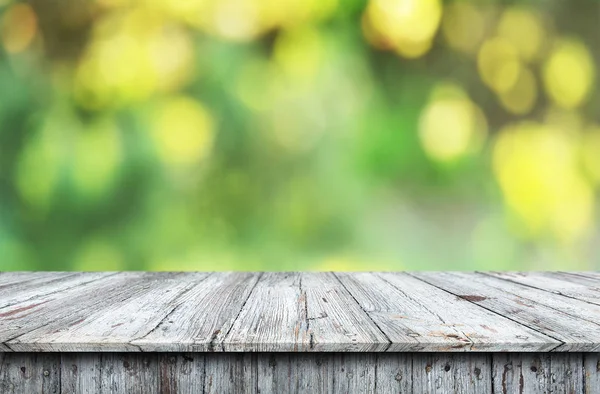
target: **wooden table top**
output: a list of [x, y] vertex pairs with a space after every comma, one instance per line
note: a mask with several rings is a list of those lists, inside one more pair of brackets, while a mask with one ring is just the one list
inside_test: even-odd
[[351, 273], [283, 272], [279, 273], [223, 272], [2, 272], [0, 276], [0, 351], [9, 352], [46, 351], [69, 352], [109, 351], [154, 352], [264, 352], [466, 352], [600, 352], [600, 272], [493, 272], [475, 273], [453, 272], [377, 272]]

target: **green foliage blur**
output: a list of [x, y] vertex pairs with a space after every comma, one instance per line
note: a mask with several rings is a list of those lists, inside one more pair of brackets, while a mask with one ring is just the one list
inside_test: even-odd
[[0, 0], [0, 270], [577, 270], [600, 269], [598, 195], [600, 183], [599, 4], [595, 0], [546, 1], [336, 0]]

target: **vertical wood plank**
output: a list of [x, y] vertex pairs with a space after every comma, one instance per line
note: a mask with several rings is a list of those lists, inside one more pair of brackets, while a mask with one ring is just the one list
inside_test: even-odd
[[256, 354], [248, 353], [211, 353], [206, 357], [205, 368], [204, 392], [207, 393], [223, 394], [232, 393], [240, 394], [257, 392], [257, 371]]
[[376, 355], [373, 353], [338, 353], [333, 358], [334, 369], [333, 374], [334, 388], [333, 393], [339, 393], [349, 394], [358, 393], [378, 393], [376, 385]]
[[412, 393], [412, 354], [408, 353], [378, 353], [376, 364], [376, 384], [378, 393]]
[[583, 353], [584, 361], [584, 369], [585, 389], [585, 393], [600, 393], [600, 353]]
[[102, 378], [101, 374], [102, 368], [102, 353], [61, 353], [61, 393], [66, 394], [90, 394], [102, 392]]
[[452, 355], [454, 367], [455, 391], [459, 393], [473, 394], [486, 393], [492, 393], [492, 365], [491, 356], [487, 354], [460, 353]]
[[521, 393], [544, 394], [548, 392], [550, 373], [550, 355], [541, 353], [497, 353], [492, 355], [493, 361], [493, 375], [494, 393], [506, 394], [513, 393]]
[[257, 388], [259, 393], [276, 393], [280, 392], [293, 393], [307, 393], [324, 394], [333, 392], [333, 372], [332, 353], [319, 354], [295, 353], [260, 353], [257, 358], [257, 371], [258, 375]]
[[101, 373], [102, 383], [102, 392], [111, 393], [146, 394], [151, 394], [158, 393], [158, 358], [156, 353], [107, 353], [102, 355], [102, 369]]
[[413, 392], [428, 393], [451, 393], [454, 389], [454, 384], [453, 373], [451, 369], [451, 358], [449, 354], [437, 353], [426, 353], [422, 354], [413, 354]]
[[[550, 372], [550, 379], [548, 391], [554, 393], [566, 393], [573, 394], [584, 393], [583, 378], [584, 380], [583, 361], [583, 355], [580, 353], [552, 353], [550, 356], [551, 365]], [[600, 392], [600, 387], [595, 387], [595, 392]]]
[[58, 354], [54, 353], [39, 354], [29, 353], [0, 353], [0, 393], [15, 394], [29, 394], [33, 393], [56, 394], [60, 393], [60, 358]]
[[441, 353], [413, 354], [413, 392], [432, 393], [468, 393], [479, 394], [492, 393], [491, 364], [490, 356], [484, 354], [464, 353], [459, 354]]
[[73, 354], [63, 354], [61, 369], [62, 377], [61, 387], [63, 393], [97, 393], [158, 394], [158, 363], [157, 354], [143, 353], [75, 353]]
[[201, 353], [195, 353], [175, 354], [163, 353], [159, 355], [159, 393], [164, 394], [191, 394], [202, 393], [204, 390], [204, 379], [205, 355]]

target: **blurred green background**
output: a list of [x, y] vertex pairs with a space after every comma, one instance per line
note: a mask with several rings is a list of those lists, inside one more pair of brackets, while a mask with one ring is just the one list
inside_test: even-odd
[[506, 270], [600, 270], [599, 188], [600, 184], [600, 32], [600, 4], [594, 0], [495, 1], [379, 0], [33, 0], [24, 2], [0, 0], [0, 270]]

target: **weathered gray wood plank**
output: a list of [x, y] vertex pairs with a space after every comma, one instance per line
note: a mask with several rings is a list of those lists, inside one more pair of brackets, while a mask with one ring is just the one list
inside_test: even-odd
[[431, 353], [433, 354], [413, 354], [413, 381], [412, 392], [419, 393], [440, 393], [483, 394], [492, 392], [491, 365], [491, 357], [486, 354], [469, 354], [468, 358], [460, 354]]
[[265, 273], [254, 289], [228, 334], [222, 341], [224, 351], [349, 351], [383, 350], [389, 342], [385, 336], [360, 308], [346, 290], [340, 284], [332, 273]]
[[[67, 329], [69, 325], [77, 322], [86, 317], [90, 310], [94, 310], [110, 304], [127, 298], [142, 288], [150, 286], [145, 279], [152, 278], [157, 279], [158, 275], [154, 273], [138, 273], [127, 272], [107, 277], [88, 283], [83, 286], [71, 288], [57, 293], [46, 294], [18, 303], [0, 309], [0, 342], [5, 343], [24, 334], [43, 326], [47, 329], [52, 328], [56, 330]], [[32, 351], [41, 350], [24, 342], [23, 346], [16, 345], [18, 351]]]
[[14, 271], [10, 272], [2, 272], [0, 275], [0, 290], [12, 286], [18, 285], [23, 283], [40, 279], [43, 280], [50, 280], [54, 278], [67, 276], [73, 274], [70, 272], [61, 272], [39, 271], [30, 272], [28, 271]]
[[66, 394], [92, 394], [103, 392], [102, 369], [102, 354], [98, 353], [80, 353], [72, 352], [70, 353], [64, 353], [60, 354], [61, 360], [61, 393]]
[[[14, 351], [68, 351], [95, 350], [93, 342], [87, 342], [75, 337], [63, 337], [64, 333], [73, 332], [79, 324], [86, 324], [87, 319], [98, 314], [103, 309], [114, 307], [146, 294], [157, 288], [161, 289], [169, 285], [170, 278], [179, 278], [183, 282], [193, 281], [193, 276], [181, 273], [164, 274], [160, 273], [126, 272], [100, 279], [79, 287], [73, 288], [57, 293], [49, 294], [5, 308], [0, 308], [0, 339]], [[149, 310], [147, 314], [138, 311], [133, 314], [127, 317], [134, 321], [155, 318]], [[124, 341], [115, 348], [108, 347], [104, 350], [140, 350]], [[113, 330], [119, 327], [119, 322], [113, 321]], [[103, 347], [101, 342], [99, 348]]]
[[[597, 351], [600, 347], [600, 324], [576, 316], [578, 312], [595, 315], [594, 310], [578, 308], [585, 303], [552, 294], [484, 275], [468, 273], [452, 272], [416, 272], [411, 274], [431, 284], [450, 292], [458, 297], [465, 299], [536, 330], [562, 342], [554, 351]], [[560, 307], [569, 313], [562, 311]]]
[[577, 277], [586, 283], [584, 280], [586, 279], [594, 281], [600, 280], [600, 271], [561, 271], [563, 274], [571, 276], [575, 276], [576, 278], [573, 278], [573, 280], [577, 280]]
[[[591, 304], [586, 301], [545, 290], [540, 289], [535, 286], [524, 285], [516, 281], [508, 280], [499, 276], [483, 274], [485, 275], [476, 275], [476, 279], [484, 281], [485, 285], [495, 286], [500, 289], [510, 294], [515, 294], [524, 299], [530, 300], [537, 304], [541, 304], [577, 319], [582, 319], [600, 326], [600, 305]], [[548, 283], [547, 277], [543, 276], [538, 278], [540, 283]], [[570, 291], [565, 290], [570, 293], [581, 293], [581, 290]], [[548, 284], [548, 290], [557, 285]], [[495, 280], [500, 278], [500, 282]], [[551, 282], [553, 278], [549, 278]]]
[[316, 273], [303, 273], [301, 279], [302, 290], [305, 294], [306, 310], [306, 317], [308, 321], [308, 329], [310, 337], [310, 346], [313, 351], [383, 351], [390, 345], [390, 341], [385, 335], [369, 317], [346, 289], [340, 283], [333, 273]]
[[146, 335], [131, 341], [145, 351], [219, 351], [223, 349], [220, 343], [238, 315], [260, 276], [256, 273], [225, 273], [214, 273], [186, 293], [177, 306], [169, 315], [167, 319], [163, 319], [158, 326]]
[[519, 393], [546, 394], [550, 387], [549, 382], [551, 371], [550, 353], [543, 354], [527, 353], [493, 353], [492, 371], [494, 389], [494, 393], [503, 394]]
[[[550, 373], [549, 392], [556, 393], [584, 393], [584, 381], [583, 358], [582, 354], [578, 353], [552, 353], [550, 356]], [[600, 391], [600, 387], [595, 387], [596, 392]]]
[[157, 354], [153, 353], [140, 354], [136, 353], [76, 353], [70, 354], [64, 353], [61, 365], [61, 393], [90, 393], [106, 394], [111, 393], [144, 394], [159, 394], [158, 378], [159, 380]]
[[113, 272], [96, 272], [92, 273], [53, 273], [30, 280], [20, 282], [0, 288], [0, 299], [1, 301], [0, 308], [4, 308], [15, 304], [24, 302], [34, 298], [59, 292], [79, 286], [83, 286], [90, 282], [116, 274]]
[[600, 353], [584, 353], [583, 356], [584, 367], [585, 389], [585, 393], [600, 393]]
[[561, 351], [600, 351], [600, 305], [597, 300], [600, 289], [593, 273], [411, 273], [273, 273], [264, 273], [261, 281], [258, 273], [154, 273], [134, 272], [112, 273], [2, 273], [0, 279], [0, 336], [0, 351], [297, 351], [320, 352], [328, 351], [359, 352], [406, 351], [545, 351], [556, 348]]
[[413, 368], [413, 353], [377, 353], [376, 370], [376, 380], [377, 386], [376, 388], [378, 393], [412, 393], [413, 379], [412, 380]]
[[405, 274], [347, 273], [338, 273], [339, 278], [362, 307], [392, 341], [389, 351], [505, 351], [516, 350], [545, 351], [556, 347], [559, 342], [542, 334], [452, 295], [444, 291]]
[[[55, 351], [68, 349], [72, 351], [113, 351], [138, 350], [137, 346], [130, 343], [135, 339], [146, 335], [162, 322], [164, 318], [185, 301], [184, 294], [194, 287], [206, 277], [207, 273], [187, 273], [185, 274], [175, 274], [157, 281], [148, 278], [140, 289], [126, 298], [96, 307], [87, 309], [86, 314], [79, 320], [58, 331], [52, 324], [40, 327], [8, 342], [9, 346], [15, 350], [35, 344], [36, 348], [46, 351]], [[81, 308], [85, 310], [87, 305], [83, 304]]]
[[257, 392], [258, 377], [256, 355], [249, 353], [212, 353], [204, 359], [206, 363], [205, 368], [204, 393], [211, 394], [232, 393], [241, 394]]
[[0, 353], [0, 393], [13, 394], [52, 393], [58, 393], [60, 389], [60, 359], [58, 355], [54, 354], [10, 353]]
[[369, 393], [373, 394], [377, 393], [376, 376], [376, 355], [372, 353], [343, 353], [333, 358], [333, 370], [334, 382], [333, 393]]
[[322, 354], [310, 353], [273, 353], [269, 354], [259, 354], [256, 356], [257, 368], [257, 388], [259, 392], [264, 393], [289, 392], [290, 393], [332, 393], [334, 380], [333, 375], [333, 362], [330, 362], [335, 355], [331, 353]]
[[584, 301], [593, 304], [600, 305], [600, 279], [593, 279], [557, 272], [487, 272], [483, 274], [532, 287], [548, 292]]
[[172, 353], [161, 353], [159, 356], [159, 392], [162, 394], [193, 394], [204, 392], [205, 368], [205, 355], [202, 353], [186, 353], [182, 354]]
[[462, 393], [600, 393], [598, 353], [392, 353], [62, 353], [12, 353], [0, 355], [0, 393], [164, 393], [170, 394], [213, 393], [382, 393]]

